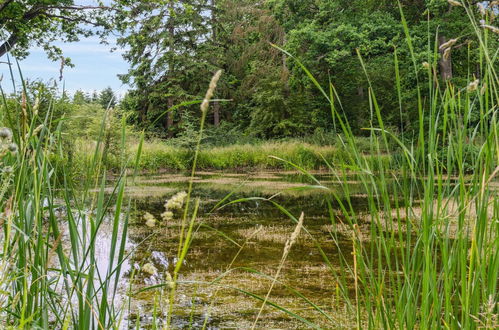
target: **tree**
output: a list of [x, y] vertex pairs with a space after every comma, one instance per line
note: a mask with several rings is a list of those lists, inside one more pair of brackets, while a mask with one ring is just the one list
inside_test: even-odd
[[83, 104], [88, 103], [89, 100], [88, 100], [86, 95], [85, 94], [82, 90], [77, 90], [73, 96], [73, 103], [78, 105], [82, 105]]
[[201, 98], [211, 74], [215, 69], [207, 59], [205, 50], [210, 30], [209, 22], [207, 18], [209, 6], [206, 1], [198, 0], [187, 0], [171, 1], [155, 0], [144, 2], [125, 0], [118, 0], [119, 14], [116, 23], [117, 29], [123, 33], [123, 37], [119, 39], [119, 44], [130, 48], [123, 57], [132, 65], [128, 73], [121, 76], [123, 82], [133, 85], [138, 92], [130, 92], [137, 98], [138, 110], [142, 122], [156, 122], [161, 125], [155, 128], [166, 129], [171, 137], [174, 133], [174, 123], [183, 119], [172, 112], [156, 121], [166, 110], [183, 101], [190, 101]]
[[[72, 0], [0, 0], [0, 37], [3, 41], [0, 45], [0, 57], [4, 56], [7, 52], [12, 51], [14, 55], [20, 58], [27, 56], [30, 46], [37, 46], [43, 48], [52, 60], [61, 59], [62, 54], [61, 50], [52, 44], [54, 40], [68, 42], [78, 41], [80, 36], [89, 36], [95, 34], [103, 35], [108, 32], [110, 27], [105, 18], [111, 9], [100, 2], [97, 6], [84, 5]], [[66, 64], [70, 64], [69, 60]]]
[[98, 102], [104, 109], [111, 108], [115, 107], [117, 103], [116, 97], [114, 92], [112, 88], [108, 87], [101, 91], [99, 95]]

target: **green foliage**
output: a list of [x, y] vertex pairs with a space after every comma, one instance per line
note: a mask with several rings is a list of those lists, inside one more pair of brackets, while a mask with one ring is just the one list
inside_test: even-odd
[[116, 96], [112, 88], [108, 87], [106, 88], [100, 92], [98, 100], [99, 103], [104, 109], [113, 108], [116, 106], [117, 102]]
[[70, 60], [64, 58], [60, 48], [53, 44], [54, 40], [71, 42], [78, 41], [80, 36], [88, 36], [96, 34], [103, 35], [108, 31], [109, 25], [106, 16], [110, 13], [107, 7], [103, 6], [102, 1], [97, 1], [94, 5], [82, 4], [72, 0], [15, 0], [5, 0], [0, 2], [0, 37], [2, 41], [0, 48], [0, 57], [4, 56], [8, 51], [12, 51], [16, 57], [21, 58], [27, 56], [30, 47], [35, 46], [43, 48], [52, 60], [63, 60], [62, 65], [71, 65]]

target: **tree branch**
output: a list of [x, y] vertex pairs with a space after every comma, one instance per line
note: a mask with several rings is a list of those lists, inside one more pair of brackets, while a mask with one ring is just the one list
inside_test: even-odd
[[[3, 43], [0, 47], [0, 57], [2, 57], [3, 56], [13, 48], [17, 42], [19, 38], [18, 31], [13, 30], [8, 40]], [[29, 21], [37, 17], [41, 14], [43, 13], [43, 12], [42, 8], [38, 6], [33, 6], [29, 11], [25, 13], [22, 19], [24, 21]]]
[[0, 58], [4, 56], [7, 52], [9, 52], [16, 43], [18, 39], [18, 36], [14, 33], [13, 33], [6, 42], [3, 43], [0, 47]]

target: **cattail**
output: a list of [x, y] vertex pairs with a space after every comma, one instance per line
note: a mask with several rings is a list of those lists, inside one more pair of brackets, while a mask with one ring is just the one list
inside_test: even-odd
[[476, 91], [478, 88], [479, 83], [479, 79], [476, 79], [476, 80], [470, 83], [467, 87], [467, 91], [471, 93], [472, 92]]
[[213, 96], [219, 80], [221, 76], [222, 72], [222, 70], [220, 70], [216, 72], [214, 76], [213, 76], [206, 94], [200, 108], [203, 113], [206, 113], [209, 107], [209, 103]]
[[440, 50], [443, 51], [446, 49], [450, 48], [457, 43], [458, 39], [457, 37], [456, 39], [452, 39], [446, 42], [439, 47]]
[[493, 32], [494, 33], [499, 34], [499, 28], [494, 26], [483, 24], [480, 26], [485, 29], [487, 29]]
[[448, 0], [448, 3], [452, 6], [461, 6], [462, 8], [462, 3], [458, 1], [452, 0]]

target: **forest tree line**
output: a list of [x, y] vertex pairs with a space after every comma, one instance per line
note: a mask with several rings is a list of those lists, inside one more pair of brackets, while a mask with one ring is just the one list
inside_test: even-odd
[[[154, 135], [166, 138], [179, 136], [187, 127], [196, 126], [200, 115], [197, 105], [188, 103], [202, 98], [213, 72], [222, 68], [224, 73], [218, 87], [209, 120], [212, 127], [265, 139], [274, 138], [308, 136], [318, 131], [339, 132], [339, 127], [331, 115], [330, 104], [291, 55], [301, 62], [335, 100], [335, 109], [347, 118], [356, 134], [360, 134], [373, 118], [370, 104], [374, 97], [381, 108], [385, 123], [393, 132], [409, 132], [417, 126], [418, 111], [429, 105], [417, 103], [418, 84], [424, 84], [430, 75], [436, 77], [442, 91], [450, 84], [458, 90], [466, 87], [468, 80], [480, 79], [479, 42], [492, 49], [497, 49], [497, 35], [493, 34], [486, 40], [478, 40], [474, 31], [480, 25], [493, 25], [499, 6], [499, 1], [467, 1], [467, 7], [458, 1], [440, 0], [157, 0], [144, 1], [117, 0], [94, 7], [76, 5], [74, 0], [50, 0], [43, 4], [28, 0], [18, 1], [4, 1], [0, 8], [0, 21], [11, 34], [10, 41], [0, 47], [0, 52], [10, 50], [12, 44], [19, 57], [27, 54], [31, 39], [37, 38], [35, 44], [44, 48], [52, 58], [58, 59], [62, 54], [50, 41], [36, 33], [36, 24], [67, 41], [74, 41], [81, 35], [114, 33], [118, 35], [118, 44], [125, 49], [124, 57], [131, 69], [119, 78], [132, 87], [120, 103], [120, 109], [127, 114], [129, 123]], [[33, 19], [31, 26], [16, 26], [8, 24], [25, 19]], [[410, 45], [407, 41], [404, 23], [410, 28]], [[15, 3], [20, 3], [25, 6], [14, 11]], [[58, 8], [55, 14], [47, 15], [53, 8]], [[469, 14], [476, 18], [475, 22], [469, 20]], [[49, 19], [59, 18], [57, 25]], [[81, 23], [91, 27], [84, 30]]]

